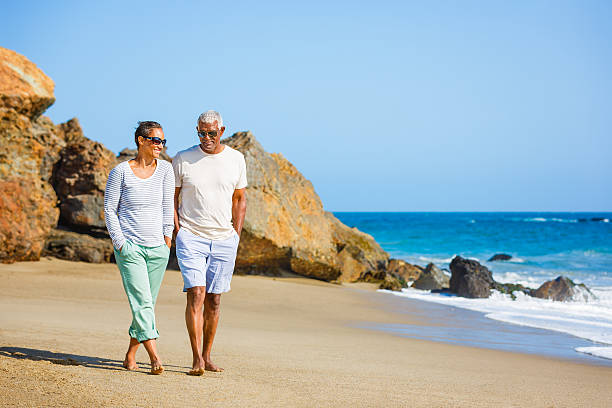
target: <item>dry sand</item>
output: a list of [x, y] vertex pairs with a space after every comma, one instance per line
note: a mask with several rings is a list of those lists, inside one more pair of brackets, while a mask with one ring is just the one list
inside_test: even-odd
[[223, 296], [221, 321], [213, 352], [214, 361], [227, 370], [222, 373], [207, 373], [202, 377], [186, 376], [191, 361], [183, 314], [185, 301], [179, 272], [168, 270], [158, 299], [157, 318], [160, 331], [159, 348], [167, 370], [160, 376], [150, 376], [145, 349], [139, 350], [140, 371], [123, 371], [121, 364], [128, 341], [127, 330], [131, 316], [116, 267], [50, 260], [0, 265], [0, 406], [301, 406], [512, 407], [612, 407], [612, 368], [584, 364], [529, 355], [458, 346], [397, 337], [386, 333], [355, 328], [357, 322], [410, 323], [410, 314], [390, 312], [381, 306], [383, 294], [374, 292], [366, 285], [339, 286], [305, 279], [279, 279], [234, 276], [232, 292]]

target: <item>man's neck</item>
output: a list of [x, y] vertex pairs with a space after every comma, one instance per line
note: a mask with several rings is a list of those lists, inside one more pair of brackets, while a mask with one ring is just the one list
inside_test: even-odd
[[213, 153], [206, 152], [201, 144], [198, 145], [201, 150], [202, 151], [207, 154], [218, 154], [222, 152], [224, 150], [225, 146], [226, 145], [220, 144], [219, 144]]

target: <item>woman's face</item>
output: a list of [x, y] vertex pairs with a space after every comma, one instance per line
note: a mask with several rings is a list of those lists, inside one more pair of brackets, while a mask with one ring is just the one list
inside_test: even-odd
[[154, 138], [158, 138], [164, 141], [165, 137], [162, 129], [158, 128], [154, 128], [149, 133], [149, 138], [139, 137], [140, 146], [140, 150], [142, 150], [142, 153], [149, 155], [157, 159], [162, 151], [164, 147], [161, 143], [155, 144]]

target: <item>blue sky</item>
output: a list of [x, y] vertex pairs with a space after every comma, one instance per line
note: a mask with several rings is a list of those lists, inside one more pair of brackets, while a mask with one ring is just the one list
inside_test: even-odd
[[46, 112], [56, 123], [78, 116], [86, 135], [116, 152], [133, 143], [133, 133], [137, 120], [157, 120], [163, 125], [171, 154], [197, 143], [195, 121], [200, 112], [213, 108], [222, 112], [229, 133], [250, 129], [268, 152], [281, 152], [313, 183], [327, 210], [337, 211], [612, 211], [612, 1], [544, 1], [302, 2], [178, 2], [170, 8], [163, 2], [19, 2], [1, 5], [0, 45], [26, 55], [56, 82], [56, 104]]

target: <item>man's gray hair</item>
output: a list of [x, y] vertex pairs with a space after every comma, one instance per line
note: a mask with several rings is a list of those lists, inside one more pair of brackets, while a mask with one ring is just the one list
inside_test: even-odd
[[212, 124], [216, 121], [220, 130], [223, 126], [223, 120], [220, 114], [216, 111], [212, 110], [208, 110], [200, 115], [198, 119], [198, 124], [201, 123]]

